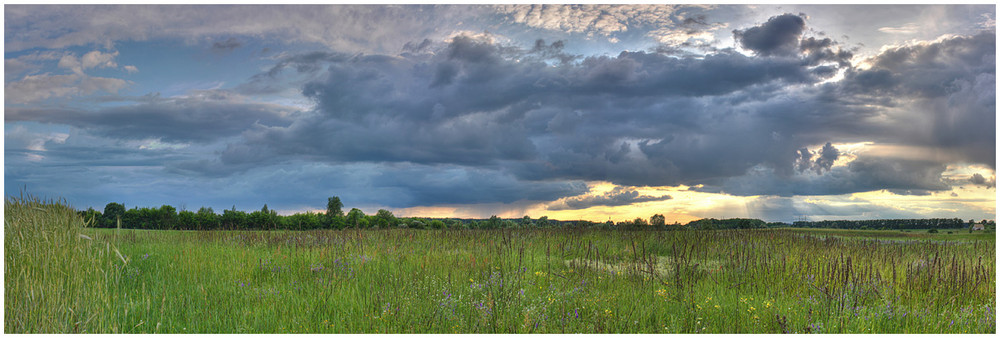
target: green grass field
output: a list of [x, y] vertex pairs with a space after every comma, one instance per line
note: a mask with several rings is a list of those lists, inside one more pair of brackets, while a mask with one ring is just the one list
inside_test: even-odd
[[866, 232], [783, 229], [714, 231], [616, 231], [561, 229], [543, 230], [395, 230], [272, 232], [209, 232], [88, 229], [70, 209], [53, 203], [23, 197], [6, 199], [5, 208], [5, 332], [176, 333], [573, 333], [995, 333], [995, 238], [993, 234], [929, 234], [914, 231], [903, 237]]

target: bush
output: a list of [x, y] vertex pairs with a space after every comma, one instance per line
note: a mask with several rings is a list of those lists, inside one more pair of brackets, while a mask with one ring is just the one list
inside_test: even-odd
[[940, 232], [935, 228], [931, 228], [933, 229], [928, 230], [928, 233], [936, 233]]
[[445, 223], [439, 220], [434, 220], [429, 223], [430, 227], [434, 229], [441, 229], [445, 227]]

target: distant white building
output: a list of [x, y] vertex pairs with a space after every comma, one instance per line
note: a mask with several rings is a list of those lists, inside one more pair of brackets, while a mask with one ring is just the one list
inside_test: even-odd
[[973, 224], [971, 229], [974, 230], [984, 230], [984, 224], [980, 223], [976, 223], [974, 224]]

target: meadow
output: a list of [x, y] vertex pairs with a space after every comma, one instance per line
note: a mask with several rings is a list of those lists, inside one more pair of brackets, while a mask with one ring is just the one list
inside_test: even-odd
[[281, 231], [192, 231], [87, 229], [82, 218], [60, 203], [21, 196], [5, 201], [5, 333], [66, 332], [111, 333], [794, 333], [995, 333], [995, 234], [947, 234], [828, 231], [808, 229], [680, 230], [671, 231], [574, 229], [419, 230], [413, 229]]

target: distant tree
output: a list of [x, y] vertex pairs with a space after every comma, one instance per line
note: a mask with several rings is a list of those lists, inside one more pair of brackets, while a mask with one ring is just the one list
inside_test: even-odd
[[415, 219], [408, 223], [410, 228], [419, 229], [424, 229], [425, 227], [425, 223]]
[[431, 228], [436, 229], [440, 229], [445, 228], [445, 225], [443, 221], [439, 220], [432, 220], [429, 225]]
[[177, 228], [181, 229], [190, 230], [194, 230], [199, 228], [199, 225], [197, 223], [197, 215], [193, 212], [185, 210], [179, 212], [177, 216]]
[[529, 227], [534, 226], [534, 225], [531, 219], [528, 215], [526, 215], [522, 218], [521, 223], [521, 225], [524, 227]]
[[654, 215], [650, 217], [650, 221], [649, 222], [652, 226], [661, 228], [665, 226], [665, 218], [666, 217], [661, 214], [654, 214]]
[[346, 220], [348, 225], [354, 228], [360, 228], [360, 221], [366, 216], [360, 209], [356, 208], [352, 208], [349, 212]]
[[551, 224], [547, 216], [541, 216], [536, 223], [537, 223], [537, 226], [542, 227], [549, 227]]
[[491, 229], [495, 229], [500, 227], [501, 225], [501, 220], [498, 216], [494, 215], [492, 215], [489, 220], [486, 221], [485, 224], [481, 224], [484, 228]]
[[218, 216], [214, 212], [212, 208], [208, 207], [201, 207], [196, 214], [196, 222], [198, 229], [205, 230], [211, 230], [219, 228], [219, 223]]
[[95, 210], [91, 207], [84, 211], [79, 211], [78, 213], [83, 219], [87, 227], [100, 227], [104, 226], [105, 221], [101, 213]]
[[326, 216], [332, 218], [341, 217], [345, 216], [344, 215], [342, 210], [343, 204], [338, 196], [328, 197], [327, 211], [326, 209]]
[[638, 217], [633, 221], [633, 225], [638, 228], [642, 228], [643, 227], [648, 226], [648, 224], [646, 220], [640, 217]]
[[124, 205], [112, 202], [107, 204], [104, 210], [103, 215], [107, 227], [116, 227], [117, 220], [121, 218], [125, 214], [126, 210]]
[[383, 209], [379, 209], [375, 215], [376, 221], [379, 227], [388, 227], [397, 223], [397, 219], [390, 210]]
[[173, 229], [177, 227], [176, 220], [177, 214], [175, 208], [169, 205], [163, 205], [159, 208], [158, 213], [157, 228], [162, 229]]

